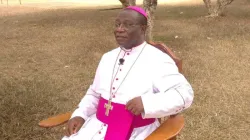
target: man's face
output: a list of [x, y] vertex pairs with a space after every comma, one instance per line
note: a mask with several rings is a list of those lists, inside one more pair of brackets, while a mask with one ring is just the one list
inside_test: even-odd
[[118, 16], [115, 21], [115, 28], [114, 32], [117, 43], [125, 48], [132, 47], [139, 42], [137, 41], [140, 40], [142, 36], [143, 35], [144, 35], [143, 29], [140, 23], [139, 22], [138, 13], [134, 11], [130, 10], [123, 10]]

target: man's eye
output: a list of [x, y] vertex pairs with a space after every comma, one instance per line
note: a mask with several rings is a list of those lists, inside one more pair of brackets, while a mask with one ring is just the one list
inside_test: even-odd
[[126, 26], [124, 27], [128, 27], [134, 25], [130, 23], [126, 23], [122, 25]]
[[132, 23], [123, 23], [126, 25], [132, 25]]
[[122, 24], [119, 23], [115, 23], [115, 26], [118, 27]]

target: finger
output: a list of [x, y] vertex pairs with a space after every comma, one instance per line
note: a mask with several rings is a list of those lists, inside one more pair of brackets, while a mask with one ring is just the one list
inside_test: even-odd
[[74, 131], [75, 125], [75, 123], [74, 122], [70, 122], [68, 127], [69, 135], [72, 135]]
[[69, 134], [68, 127], [66, 127], [65, 131], [65, 135], [69, 137], [70, 135]]
[[67, 126], [63, 128], [64, 132], [65, 132], [65, 136], [69, 136], [68, 126]]
[[133, 103], [129, 103], [131, 104], [128, 104], [127, 109], [128, 110], [130, 111], [135, 107]]
[[131, 106], [132, 102], [132, 101], [133, 100], [131, 100], [127, 102], [126, 105], [126, 109], [130, 108], [128, 107]]
[[136, 114], [136, 116], [140, 114], [139, 110], [138, 112], [137, 110], [134, 114], [135, 116]]
[[74, 134], [78, 132], [82, 126], [83, 125], [80, 124], [76, 125], [76, 126], [74, 130]]
[[68, 126], [67, 125], [66, 132], [66, 136], [68, 136], [69, 138], [70, 134], [70, 130]]
[[131, 109], [131, 114], [132, 112], [135, 116], [135, 114], [137, 111], [137, 109], [135, 107]]

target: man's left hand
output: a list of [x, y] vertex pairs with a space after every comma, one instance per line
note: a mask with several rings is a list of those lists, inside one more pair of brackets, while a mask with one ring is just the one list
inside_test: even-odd
[[144, 108], [141, 97], [139, 97], [141, 96], [137, 97], [127, 102], [126, 107], [127, 111], [128, 110], [135, 115], [138, 115], [144, 112]]

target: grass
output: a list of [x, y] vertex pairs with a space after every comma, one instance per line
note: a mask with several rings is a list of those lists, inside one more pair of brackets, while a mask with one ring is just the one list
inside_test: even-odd
[[[68, 111], [73, 111], [86, 91], [94, 76], [96, 68], [102, 54], [116, 47], [113, 35], [113, 21], [119, 9], [109, 10], [87, 9], [59, 9], [40, 12], [16, 15], [0, 16], [0, 112], [0, 138], [7, 140], [53, 140], [60, 139], [63, 135], [62, 126], [47, 129], [39, 128], [37, 124], [41, 120], [54, 115]], [[154, 40], [163, 42], [175, 51], [176, 55], [184, 59], [184, 74], [194, 88], [195, 96], [194, 102], [191, 108], [183, 113], [186, 120], [186, 125], [179, 138], [183, 140], [232, 140], [236, 139], [245, 140], [250, 139], [249, 102], [250, 97], [249, 90], [250, 76], [249, 72], [250, 66], [250, 25], [250, 13], [249, 2], [232, 4], [227, 10], [227, 16], [213, 19], [203, 17], [207, 14], [203, 6], [159, 7], [156, 12], [154, 33]]]

